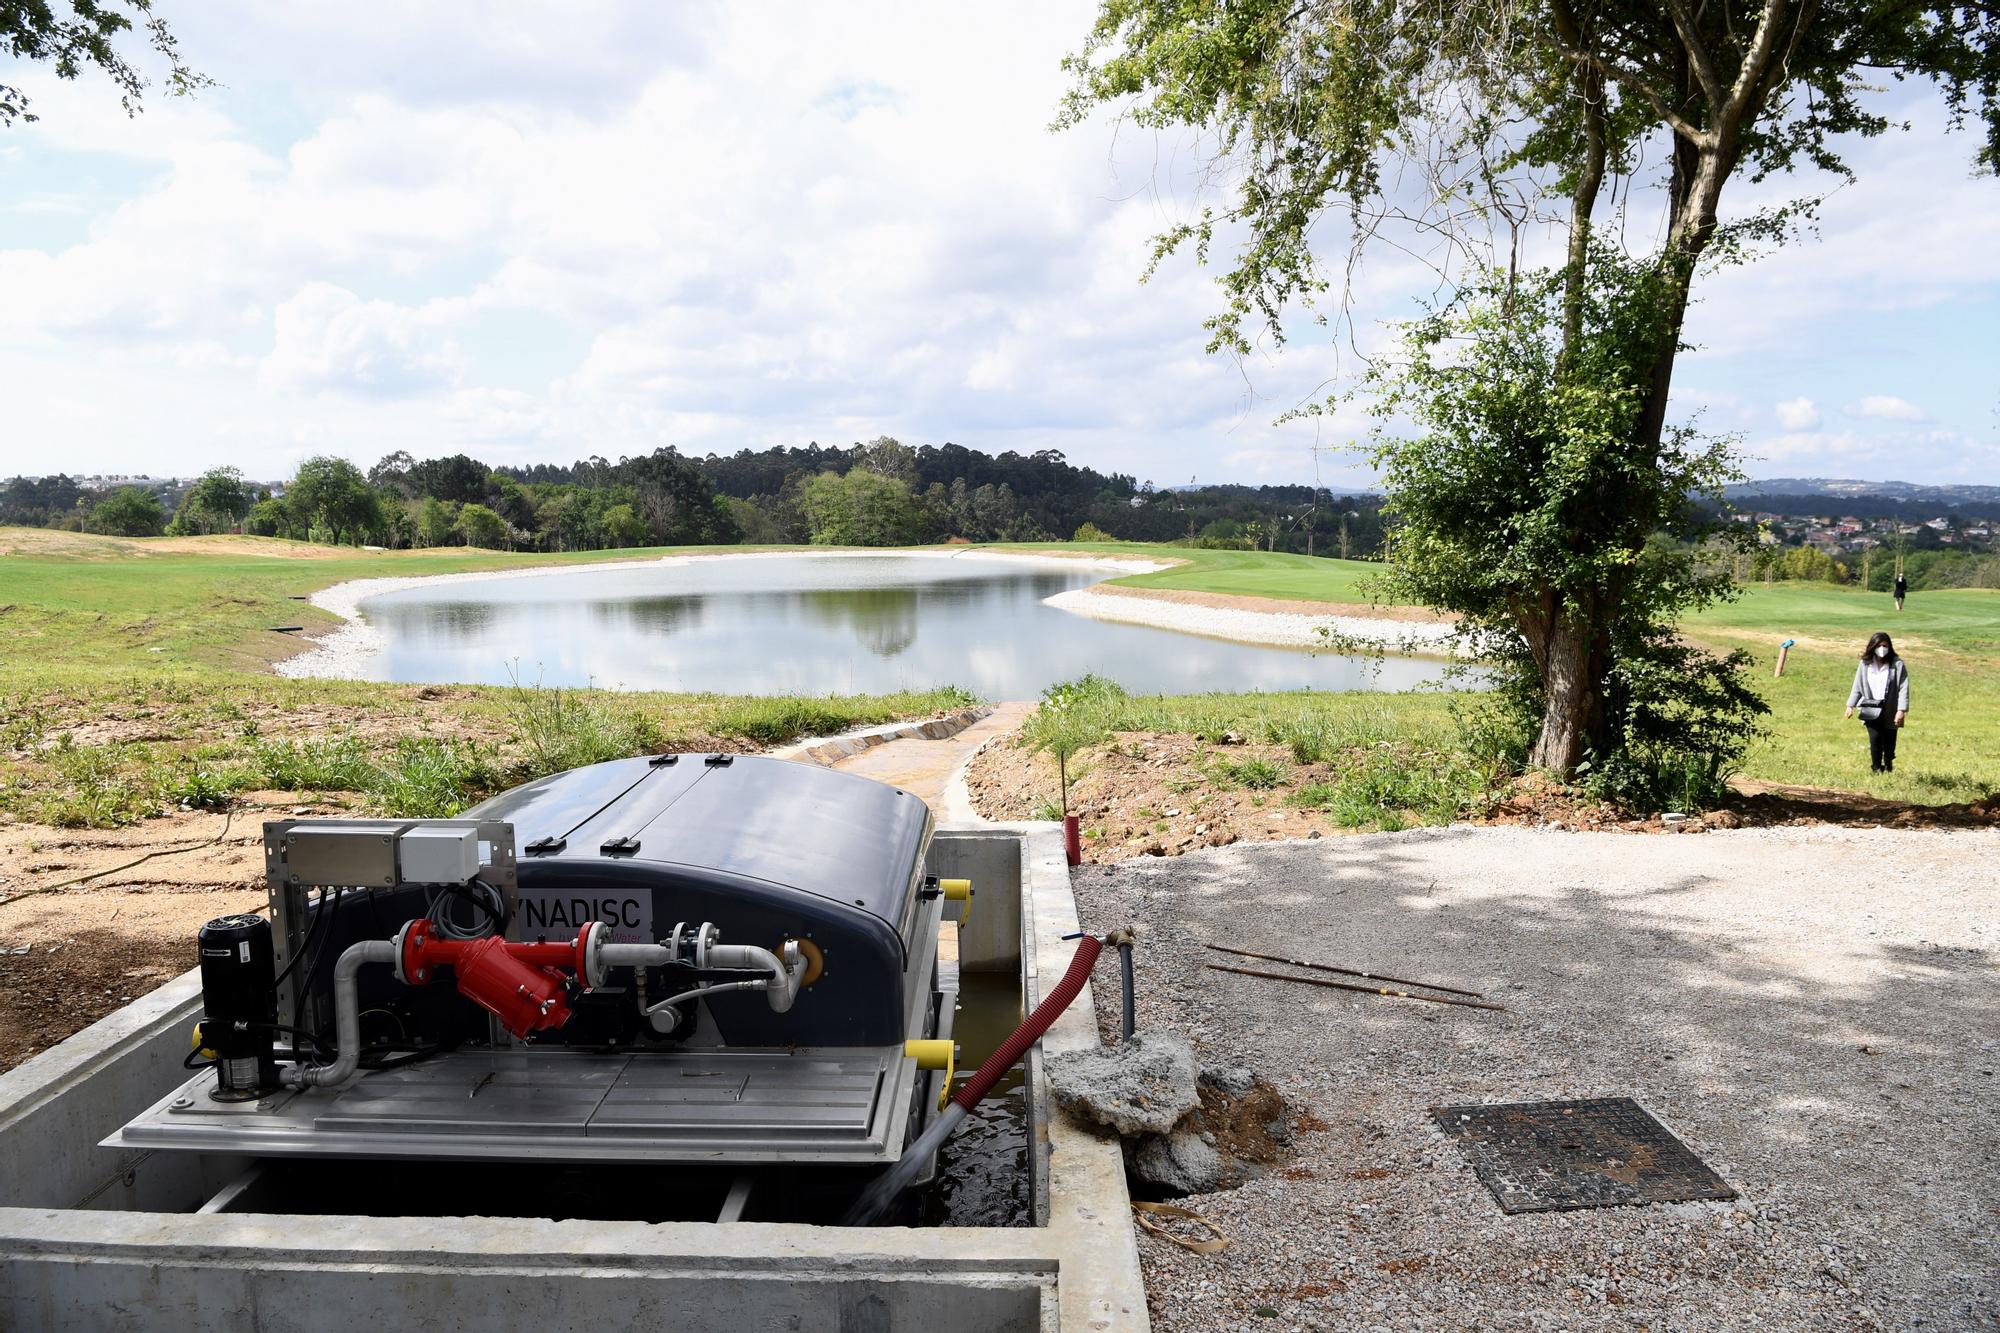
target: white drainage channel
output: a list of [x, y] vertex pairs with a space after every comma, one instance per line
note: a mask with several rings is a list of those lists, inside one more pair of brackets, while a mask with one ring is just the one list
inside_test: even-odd
[[[269, 1331], [408, 1327], [483, 1331], [624, 1326], [663, 1330], [795, 1329], [826, 1333], [983, 1333], [987, 1330], [1145, 1330], [1148, 1324], [1119, 1147], [1052, 1117], [1039, 1055], [1030, 1057], [1037, 1226], [1020, 1228], [841, 1228], [778, 1224], [649, 1223], [501, 1218], [399, 1218], [196, 1212], [248, 1164], [181, 1153], [119, 1153], [96, 1145], [178, 1079], [201, 994], [192, 971], [0, 1077], [0, 1327], [15, 1330], [253, 1327]], [[933, 871], [976, 881], [979, 908], [960, 943], [965, 967], [1019, 956], [1025, 997], [1032, 1006], [1061, 976], [1074, 946], [1061, 937], [1079, 929], [1058, 827], [1030, 824], [940, 830], [932, 848]], [[1049, 1053], [1097, 1044], [1092, 993], [1086, 990], [1042, 1039]], [[388, 1173], [422, 1167], [361, 1165]]]

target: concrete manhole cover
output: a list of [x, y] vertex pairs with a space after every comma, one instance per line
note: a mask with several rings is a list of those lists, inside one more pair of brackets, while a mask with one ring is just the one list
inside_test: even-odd
[[1456, 1140], [1475, 1172], [1507, 1214], [1667, 1202], [1735, 1199], [1738, 1194], [1647, 1112], [1627, 1097], [1569, 1101], [1437, 1107], [1430, 1112], [1444, 1133]]

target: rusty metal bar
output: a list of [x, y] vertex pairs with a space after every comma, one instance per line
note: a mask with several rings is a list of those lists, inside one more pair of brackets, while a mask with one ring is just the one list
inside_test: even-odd
[[1284, 981], [1394, 998], [1405, 998], [1441, 1004], [1505, 1012], [1505, 1006], [1481, 1000], [1454, 999], [1446, 997], [1417, 994], [1405, 991], [1356, 985], [1319, 978], [1293, 976], [1285, 974], [1212, 963], [1205, 965], [1208, 969], [1248, 976]]
[[1484, 998], [1482, 993], [1462, 990], [1440, 985], [1279, 956], [1209, 943], [1205, 947], [1217, 951], [1239, 956], [1283, 963], [1296, 967], [1386, 982], [1403, 986], [1412, 986], [1477, 999]]

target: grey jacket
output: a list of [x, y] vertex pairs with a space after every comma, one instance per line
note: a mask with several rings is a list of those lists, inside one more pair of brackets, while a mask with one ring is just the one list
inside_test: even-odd
[[1889, 661], [1888, 699], [1878, 701], [1868, 697], [1866, 676], [1867, 662], [1858, 663], [1847, 706], [1852, 709], [1858, 705], [1863, 718], [1872, 718], [1881, 715], [1882, 704], [1894, 702], [1887, 710], [1891, 716], [1898, 712], [1907, 712], [1910, 706], [1910, 689], [1908, 672], [1904, 661], [1898, 656]]

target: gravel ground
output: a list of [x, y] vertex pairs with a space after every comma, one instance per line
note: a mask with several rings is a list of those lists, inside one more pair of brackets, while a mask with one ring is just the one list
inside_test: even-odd
[[[1205, 1257], [1140, 1237], [1155, 1329], [2000, 1329], [2000, 1036], [1998, 832], [1766, 828], [1655, 840], [1521, 828], [1452, 828], [1304, 843], [1246, 845], [1075, 871], [1076, 898], [1091, 928], [1141, 924], [1139, 1026], [1183, 1032], [1210, 1058], [1248, 1062], [1327, 1128], [1300, 1133], [1292, 1166], [1240, 1190], [1185, 1200], [1231, 1236], [1227, 1252]], [[1744, 1195], [1737, 1204], [1687, 1204], [1506, 1216], [1426, 1114], [1432, 1105], [1606, 1096], [1632, 1095]], [[1484, 990], [1507, 1014], [1381, 999], [1205, 971], [1205, 940]]]

